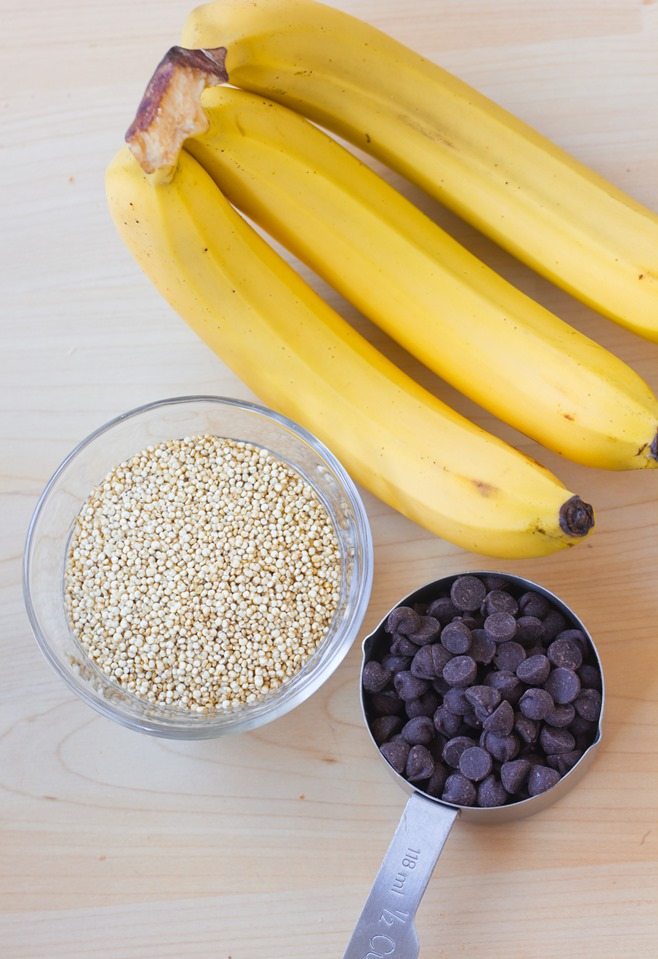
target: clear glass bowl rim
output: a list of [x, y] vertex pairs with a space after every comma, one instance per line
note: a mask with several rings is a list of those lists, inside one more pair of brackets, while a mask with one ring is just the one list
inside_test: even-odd
[[[309, 698], [333, 673], [345, 657], [357, 636], [363, 622], [371, 595], [374, 567], [372, 535], [365, 507], [356, 485], [337, 457], [322, 442], [303, 426], [264, 405], [230, 397], [208, 394], [192, 394], [165, 398], [140, 405], [114, 417], [83, 438], [65, 457], [50, 477], [39, 497], [28, 525], [22, 564], [23, 596], [28, 618], [38, 645], [45, 658], [76, 694], [97, 712], [131, 729], [166, 738], [187, 740], [212, 738], [228, 733], [246, 732], [281, 717]], [[131, 715], [91, 692], [91, 688], [62, 665], [43, 632], [32, 601], [30, 582], [32, 548], [38, 522], [60, 477], [83, 450], [124, 421], [161, 408], [195, 403], [205, 403], [237, 409], [258, 415], [275, 422], [296, 435], [310, 446], [319, 457], [327, 463], [337, 477], [353, 511], [356, 524], [357, 540], [363, 555], [361, 582], [357, 601], [345, 626], [335, 638], [332, 654], [310, 679], [284, 700], [273, 700], [271, 711], [266, 708], [267, 700], [263, 701], [259, 714], [239, 713], [207, 718], [199, 717], [178, 725], [173, 721], [165, 723]]]

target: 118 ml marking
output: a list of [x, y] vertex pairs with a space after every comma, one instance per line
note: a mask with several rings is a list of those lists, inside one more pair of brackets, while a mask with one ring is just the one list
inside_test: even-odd
[[409, 872], [415, 869], [420, 855], [420, 850], [414, 849], [408, 847], [401, 862], [402, 869], [398, 871], [395, 877], [390, 892], [399, 896], [404, 896], [404, 886]]

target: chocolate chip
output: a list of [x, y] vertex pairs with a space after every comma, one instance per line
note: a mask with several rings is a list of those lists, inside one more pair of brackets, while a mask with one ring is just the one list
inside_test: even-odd
[[428, 615], [433, 617], [443, 624], [450, 622], [459, 612], [448, 596], [438, 598], [429, 604], [427, 611]]
[[369, 710], [374, 716], [399, 715], [404, 711], [404, 702], [393, 692], [383, 692], [370, 695], [368, 700]]
[[597, 729], [597, 722], [589, 721], [576, 714], [575, 718], [569, 726], [569, 730], [575, 738], [577, 747], [585, 749], [594, 741]]
[[406, 764], [410, 749], [409, 745], [405, 742], [396, 741], [384, 743], [380, 748], [380, 752], [398, 774], [403, 775], [405, 771]]
[[601, 690], [602, 686], [601, 675], [599, 670], [596, 666], [588, 664], [583, 664], [578, 671], [578, 674], [583, 688], [591, 688]]
[[492, 773], [480, 783], [477, 790], [477, 804], [481, 807], [486, 808], [490, 808], [504, 805], [508, 799], [508, 794], [503, 786]]
[[433, 797], [440, 798], [444, 790], [446, 780], [449, 772], [443, 764], [435, 760], [435, 766], [434, 771], [428, 781], [423, 788], [424, 792]]
[[487, 675], [484, 680], [485, 684], [499, 691], [502, 697], [514, 705], [519, 699], [523, 691], [523, 687], [521, 683], [513, 672], [506, 670], [501, 670], [496, 672], [492, 672]]
[[402, 737], [411, 745], [419, 745], [428, 746], [433, 742], [435, 731], [433, 721], [427, 716], [419, 716], [408, 721], [401, 730]]
[[551, 667], [550, 663], [546, 655], [541, 653], [530, 655], [517, 666], [516, 671], [517, 678], [527, 684], [533, 686], [539, 686], [543, 684], [549, 676]]
[[505, 591], [511, 588], [511, 585], [508, 579], [504, 576], [491, 573], [483, 575], [482, 579], [488, 591], [498, 590]]
[[538, 721], [529, 718], [521, 713], [517, 713], [514, 726], [514, 732], [519, 736], [522, 741], [528, 745], [534, 745], [538, 739], [540, 728]]
[[556, 770], [550, 767], [542, 765], [533, 765], [530, 771], [528, 779], [528, 792], [530, 796], [536, 796], [546, 791], [557, 783], [560, 778], [560, 773]]
[[544, 629], [544, 638], [545, 642], [550, 642], [560, 634], [567, 627], [567, 622], [562, 613], [555, 609], [551, 609], [542, 620]]
[[514, 673], [526, 657], [525, 649], [518, 643], [513, 641], [500, 643], [497, 647], [497, 651], [493, 661], [499, 670], [507, 670]]
[[436, 732], [432, 742], [428, 747], [436, 763], [442, 761], [442, 753], [446, 743], [450, 737], [444, 735]]
[[402, 606], [391, 611], [386, 621], [385, 630], [389, 633], [396, 634], [398, 633], [407, 636], [419, 628], [421, 619], [418, 613], [410, 607]]
[[545, 686], [546, 691], [550, 693], [556, 704], [564, 704], [573, 702], [577, 697], [581, 688], [579, 676], [573, 670], [562, 667], [556, 667], [551, 673], [546, 681]]
[[413, 631], [408, 633], [408, 639], [417, 646], [423, 646], [434, 641], [440, 634], [441, 626], [438, 620], [429, 616], [421, 616], [418, 628]]
[[500, 770], [501, 781], [504, 788], [508, 793], [513, 794], [520, 792], [524, 789], [527, 779], [531, 769], [531, 764], [527, 759], [521, 758], [503, 763]]
[[564, 667], [573, 670], [577, 670], [582, 665], [583, 659], [582, 650], [580, 645], [575, 639], [567, 637], [563, 635], [557, 638], [548, 646], [547, 653], [548, 658], [553, 666], [560, 667]]
[[540, 643], [533, 645], [528, 645], [524, 646], [526, 654], [526, 659], [536, 655], [541, 655], [545, 656], [546, 651], [544, 646]]
[[499, 736], [507, 736], [512, 732], [514, 725], [514, 711], [510, 703], [506, 700], [502, 700], [498, 706], [483, 722], [483, 729]]
[[523, 616], [529, 616], [542, 619], [547, 615], [551, 608], [549, 601], [543, 595], [533, 591], [527, 591], [519, 597], [518, 604], [520, 610]]
[[459, 773], [451, 773], [447, 778], [445, 782], [444, 790], [441, 797], [443, 801], [456, 805], [465, 806], [472, 806], [476, 804], [477, 794], [476, 788], [472, 782]]
[[435, 766], [435, 762], [429, 750], [424, 745], [413, 745], [409, 752], [405, 768], [405, 776], [411, 782], [419, 782], [430, 778], [434, 772]]
[[581, 648], [583, 654], [588, 651], [589, 645], [586, 635], [582, 630], [575, 628], [570, 628], [560, 632], [555, 639], [567, 639], [575, 641]]
[[569, 752], [547, 755], [546, 760], [547, 764], [558, 771], [562, 776], [572, 769], [583, 755], [582, 749], [575, 749]]
[[471, 630], [472, 642], [469, 653], [476, 663], [487, 665], [492, 662], [496, 651], [496, 645], [494, 641], [487, 637], [484, 629], [475, 629]]
[[498, 735], [494, 733], [484, 731], [481, 737], [480, 743], [493, 757], [501, 762], [506, 762], [512, 760], [518, 755], [520, 748], [520, 744], [518, 739], [514, 734], [506, 735]]
[[433, 644], [420, 647], [411, 663], [410, 670], [415, 677], [431, 680], [442, 674], [442, 670], [451, 657], [449, 653], [439, 644]]
[[486, 636], [496, 643], [501, 643], [513, 640], [517, 632], [517, 622], [512, 614], [508, 612], [500, 611], [488, 615], [484, 621], [484, 628]]
[[466, 736], [458, 736], [449, 740], [445, 745], [442, 755], [443, 760], [450, 766], [454, 768], [458, 767], [462, 753], [468, 748], [475, 746], [476, 742], [470, 737]]
[[455, 607], [460, 611], [471, 612], [479, 609], [485, 597], [487, 591], [483, 582], [475, 576], [465, 575], [457, 578], [452, 585], [450, 592], [450, 597]]
[[501, 701], [501, 695], [499, 691], [489, 686], [483, 685], [474, 685], [465, 691], [465, 698], [473, 709], [476, 717], [482, 723], [494, 711]]
[[539, 753], [529, 751], [527, 752], [524, 751], [522, 758], [529, 762], [531, 766], [536, 765], [541, 765], [545, 764], [546, 757], [543, 753], [539, 754]]
[[433, 690], [429, 690], [417, 699], [407, 701], [404, 705], [406, 714], [409, 719], [415, 718], [421, 716], [426, 716], [431, 717], [434, 713], [439, 704], [439, 697]]
[[576, 712], [582, 718], [590, 722], [596, 722], [599, 717], [601, 709], [602, 701], [601, 693], [595, 689], [588, 688], [581, 690], [574, 702]]
[[375, 660], [366, 663], [363, 668], [362, 675], [362, 684], [365, 691], [369, 693], [377, 693], [383, 691], [392, 679], [392, 673]]
[[437, 673], [435, 672], [432, 654], [432, 645], [420, 647], [413, 659], [410, 666], [410, 672], [416, 677], [420, 679], [431, 680], [436, 678]]
[[545, 628], [543, 622], [536, 617], [530, 616], [522, 616], [517, 619], [517, 631], [516, 640], [526, 647], [541, 643], [545, 637]]
[[[473, 709], [469, 709], [469, 711], [463, 715], [463, 724], [471, 729], [479, 730], [481, 727], [481, 721], [477, 717]], [[470, 732], [465, 732], [464, 734], [468, 735]]]
[[385, 742], [401, 728], [402, 721], [398, 716], [392, 715], [385, 715], [373, 719], [370, 724], [370, 729], [377, 746]]
[[477, 666], [474, 660], [470, 656], [456, 656], [449, 661], [444, 668], [443, 673], [443, 677], [452, 687], [464, 688], [472, 684], [476, 678], [477, 674]]
[[482, 627], [483, 619], [478, 613], [467, 613], [457, 616], [454, 621], [462, 623], [472, 631], [473, 629]]
[[389, 654], [382, 659], [382, 666], [389, 671], [394, 674], [401, 671], [405, 671], [409, 670], [412, 660], [408, 657], [397, 655], [393, 655]]
[[544, 689], [532, 687], [524, 692], [519, 701], [519, 708], [523, 715], [532, 720], [544, 720], [547, 715], [554, 709], [555, 704], [553, 699], [549, 692]]
[[459, 761], [459, 771], [468, 779], [475, 782], [479, 782], [485, 778], [490, 774], [493, 765], [491, 755], [484, 749], [478, 746], [473, 746], [464, 750], [461, 755]]
[[575, 746], [575, 740], [573, 736], [567, 729], [555, 728], [545, 724], [540, 734], [539, 741], [546, 754], [555, 754], [572, 751]]
[[511, 594], [502, 590], [491, 590], [485, 597], [482, 607], [482, 612], [487, 616], [497, 612], [505, 612], [514, 616], [518, 611], [518, 606], [517, 602]]
[[449, 711], [445, 705], [438, 707], [434, 714], [433, 719], [435, 728], [438, 732], [451, 738], [457, 735], [461, 727], [462, 723], [461, 717]]
[[410, 639], [405, 636], [398, 634], [391, 643], [390, 652], [397, 656], [404, 656], [412, 658], [416, 653], [418, 648]]
[[462, 622], [456, 620], [445, 625], [441, 631], [440, 641], [443, 647], [449, 652], [454, 655], [462, 655], [466, 653], [470, 650], [472, 643], [472, 634], [470, 629]]
[[545, 718], [545, 722], [554, 727], [559, 728], [568, 727], [573, 720], [575, 715], [575, 707], [571, 704], [565, 704], [563, 705], [556, 705], [553, 710], [548, 713]]
[[429, 689], [429, 683], [414, 676], [408, 671], [397, 672], [394, 678], [394, 687], [400, 698], [406, 701], [418, 698]]
[[445, 696], [451, 689], [448, 683], [443, 679], [442, 675], [432, 681], [432, 688], [441, 696]]
[[470, 704], [463, 689], [451, 688], [444, 694], [443, 704], [449, 711], [458, 716], [462, 716], [470, 709]]

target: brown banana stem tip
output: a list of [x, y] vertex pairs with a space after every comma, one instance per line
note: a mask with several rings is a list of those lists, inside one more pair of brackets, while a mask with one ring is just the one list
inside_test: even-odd
[[593, 508], [582, 500], [579, 496], [575, 495], [561, 505], [559, 517], [559, 523], [562, 530], [568, 535], [575, 537], [581, 537], [586, 535], [594, 525], [594, 515]]
[[175, 165], [184, 140], [208, 129], [208, 121], [199, 101], [206, 86], [219, 85], [228, 81], [225, 63], [227, 51], [225, 47], [191, 50], [176, 46], [168, 51], [158, 65], [147, 86], [134, 119], [125, 136], [128, 146], [146, 173], [153, 173], [157, 170]]
[[658, 460], [658, 431], [650, 446], [650, 454], [653, 459]]

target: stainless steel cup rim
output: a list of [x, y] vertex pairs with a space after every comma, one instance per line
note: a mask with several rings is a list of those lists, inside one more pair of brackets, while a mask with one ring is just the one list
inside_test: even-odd
[[493, 570], [467, 570], [449, 574], [424, 584], [402, 598], [390, 608], [378, 624], [363, 641], [360, 678], [374, 646], [383, 638], [385, 621], [394, 608], [426, 601], [430, 597], [435, 598], [439, 590], [446, 590], [459, 576], [470, 575], [477, 577], [500, 577], [516, 587], [534, 591], [542, 595], [564, 614], [573, 627], [582, 630], [591, 648], [601, 675], [602, 691], [602, 704], [595, 738], [574, 766], [555, 785], [542, 794], [502, 806], [487, 808], [460, 806], [430, 795], [407, 781], [393, 769], [382, 755], [371, 731], [367, 715], [363, 685], [360, 681], [360, 696], [362, 716], [370, 738], [381, 759], [389, 773], [407, 794], [416, 794], [445, 808], [457, 811], [465, 821], [488, 823], [502, 822], [535, 814], [559, 799], [577, 783], [589, 766], [602, 739], [602, 727], [605, 704], [605, 678], [599, 653], [590, 632], [577, 614], [557, 595], [542, 585], [517, 574]]

